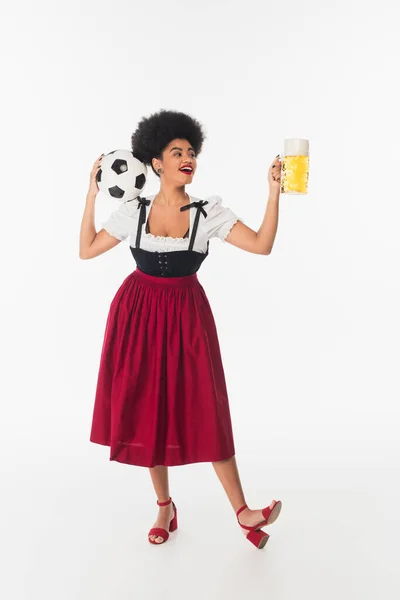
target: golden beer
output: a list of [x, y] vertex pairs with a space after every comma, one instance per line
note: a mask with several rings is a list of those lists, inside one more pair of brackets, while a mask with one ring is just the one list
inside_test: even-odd
[[286, 139], [284, 154], [282, 161], [281, 186], [281, 193], [294, 194], [306, 194], [308, 191], [309, 169], [309, 144], [308, 140], [300, 139]]

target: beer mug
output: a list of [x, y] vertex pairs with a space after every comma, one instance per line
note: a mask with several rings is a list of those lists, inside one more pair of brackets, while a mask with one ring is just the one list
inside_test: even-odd
[[306, 139], [284, 139], [284, 154], [282, 158], [281, 186], [281, 193], [292, 194], [307, 194], [308, 190], [309, 168], [309, 141]]

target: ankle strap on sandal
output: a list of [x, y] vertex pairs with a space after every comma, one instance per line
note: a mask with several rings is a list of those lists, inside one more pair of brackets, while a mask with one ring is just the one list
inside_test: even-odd
[[241, 512], [247, 508], [248, 508], [247, 504], [243, 505], [240, 509], [239, 507], [238, 511], [236, 512], [237, 518]]
[[168, 501], [164, 502], [159, 502], [157, 499], [157, 504], [160, 506], [165, 506], [171, 503], [172, 502], [172, 498], [170, 496], [170, 499]]

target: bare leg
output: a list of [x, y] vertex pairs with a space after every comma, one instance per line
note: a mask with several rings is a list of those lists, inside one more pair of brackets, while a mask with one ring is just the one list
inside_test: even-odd
[[[165, 502], [170, 499], [168, 472], [168, 467], [160, 465], [149, 469], [157, 499], [160, 502]], [[171, 502], [168, 506], [159, 506], [159, 512], [158, 517], [153, 527], [160, 527], [168, 530], [169, 523], [173, 516], [173, 507]], [[158, 543], [162, 543], [164, 538], [151, 534], [150, 539], [154, 540]]]
[[[233, 456], [228, 459], [223, 461], [213, 462], [212, 464], [221, 483], [235, 512], [246, 503], [239, 475], [235, 456]], [[259, 523], [263, 520], [262, 510], [252, 510], [248, 508], [240, 513], [239, 518], [241, 524], [249, 526], [253, 526]], [[243, 529], [244, 534], [249, 533]]]
[[224, 461], [213, 462], [212, 464], [219, 479], [235, 512], [246, 503], [239, 475], [235, 455]]

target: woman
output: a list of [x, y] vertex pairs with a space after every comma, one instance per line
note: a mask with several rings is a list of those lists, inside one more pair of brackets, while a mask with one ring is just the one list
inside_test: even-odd
[[152, 544], [164, 543], [177, 527], [177, 509], [169, 494], [168, 467], [199, 462], [211, 462], [225, 490], [245, 535], [258, 548], [263, 548], [269, 536], [260, 528], [275, 521], [281, 509], [281, 502], [274, 500], [265, 509], [251, 510], [246, 504], [237, 469], [228, 397], [216, 326], [206, 294], [197, 277], [197, 271], [208, 254], [210, 238], [217, 237], [249, 252], [266, 255], [271, 252], [277, 228], [281, 164], [277, 157], [269, 169], [268, 177], [270, 192], [266, 214], [258, 232], [251, 229], [230, 209], [222, 205], [220, 197], [215, 195], [203, 200], [188, 195], [184, 188], [193, 181], [205, 136], [199, 122], [185, 113], [163, 110], [142, 119], [132, 137], [132, 151], [136, 157], [151, 168], [160, 179], [160, 188], [157, 194], [121, 203], [96, 234], [94, 223], [94, 204], [98, 189], [95, 176], [101, 165], [102, 156], [93, 164], [80, 237], [80, 259], [95, 258], [127, 238], [137, 267], [122, 283], [111, 303], [106, 325], [97, 384], [90, 441], [110, 446], [110, 460], [149, 468], [159, 507], [158, 517], [147, 537]]

